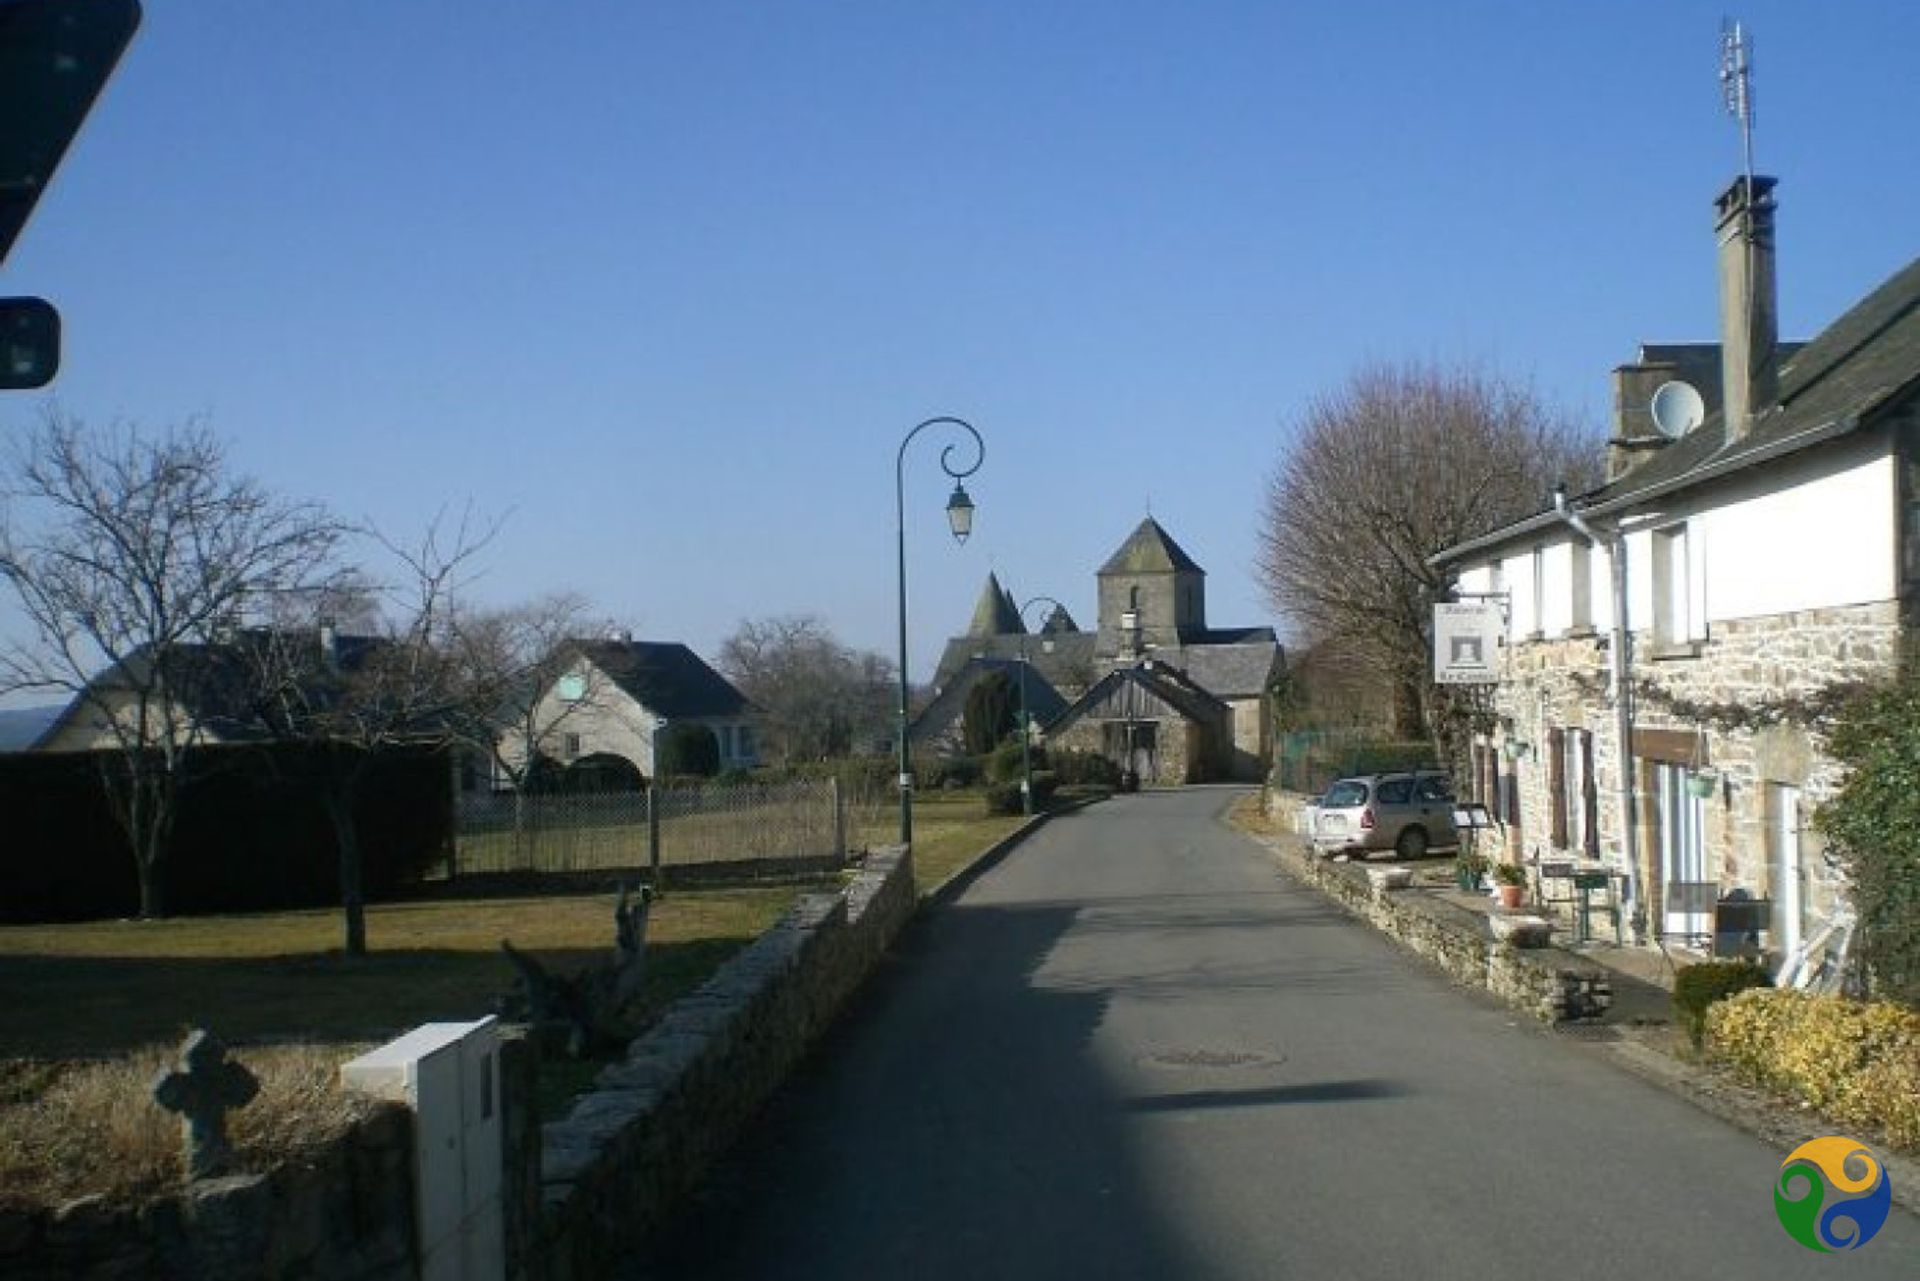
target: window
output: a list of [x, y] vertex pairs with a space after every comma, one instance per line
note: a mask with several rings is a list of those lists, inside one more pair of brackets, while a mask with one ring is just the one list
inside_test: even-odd
[[581, 673], [568, 673], [559, 678], [556, 685], [556, 697], [563, 703], [578, 703], [584, 699], [586, 692], [586, 677]]
[[1593, 626], [1592, 593], [1592, 547], [1581, 538], [1569, 543], [1570, 610], [1569, 620], [1570, 628], [1575, 631], [1590, 630]]
[[1546, 553], [1544, 547], [1537, 546], [1531, 551], [1529, 563], [1532, 597], [1530, 614], [1531, 624], [1530, 634], [1535, 637], [1544, 636], [1546, 617]]
[[736, 728], [736, 760], [751, 761], [757, 759], [757, 754], [752, 725], [741, 725]]
[[1411, 797], [1413, 789], [1413, 779], [1397, 779], [1383, 781], [1376, 786], [1377, 799], [1384, 804], [1406, 804]]
[[581, 745], [581, 739], [579, 733], [565, 733], [562, 737], [562, 756], [566, 761], [575, 759], [580, 755]]
[[1653, 628], [1655, 646], [1677, 647], [1686, 643], [1694, 636], [1693, 602], [1687, 525], [1683, 523], [1655, 530], [1652, 535]]
[[1703, 800], [1692, 795], [1686, 786], [1688, 766], [1667, 762], [1651, 762], [1654, 775], [1655, 824], [1662, 881], [1668, 890], [1665, 932], [1671, 935], [1702, 935], [1711, 931], [1711, 901], [1700, 902], [1674, 890], [1677, 885], [1702, 884], [1707, 881], [1703, 833]]
[[1550, 739], [1554, 845], [1560, 848], [1594, 858], [1598, 858], [1597, 791], [1593, 765], [1593, 737], [1590, 731], [1582, 729], [1553, 730]]

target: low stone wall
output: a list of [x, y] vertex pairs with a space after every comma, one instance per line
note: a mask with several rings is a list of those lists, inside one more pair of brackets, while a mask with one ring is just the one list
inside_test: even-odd
[[413, 1278], [411, 1116], [402, 1106], [383, 1106], [312, 1161], [261, 1175], [241, 1175], [196, 1181], [175, 1194], [138, 1207], [114, 1207], [92, 1197], [47, 1211], [0, 1210], [0, 1277], [92, 1279], [148, 1277], [203, 1281], [297, 1277], [307, 1281], [402, 1281]]
[[1553, 948], [1524, 949], [1494, 938], [1486, 916], [1418, 891], [1376, 889], [1360, 865], [1319, 860], [1298, 847], [1300, 842], [1283, 838], [1273, 844], [1286, 871], [1320, 890], [1351, 914], [1364, 920], [1439, 968], [1458, 984], [1485, 990], [1512, 1007], [1549, 1022], [1590, 1015], [1611, 1002], [1611, 980], [1606, 971]]
[[546, 1125], [541, 1135], [539, 1220], [517, 1275], [536, 1281], [577, 1281], [609, 1275], [655, 1229], [738, 1134], [869, 974], [917, 906], [912, 863], [905, 846], [874, 851], [841, 893], [805, 895], [769, 932], [737, 954], [630, 1046], [624, 1062], [610, 1066], [564, 1120]]

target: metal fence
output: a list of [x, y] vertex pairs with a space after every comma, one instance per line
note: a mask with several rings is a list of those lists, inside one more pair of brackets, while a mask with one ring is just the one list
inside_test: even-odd
[[1384, 770], [1432, 767], [1436, 761], [1430, 744], [1423, 742], [1397, 742], [1386, 738], [1377, 730], [1358, 728], [1284, 732], [1276, 735], [1271, 780], [1283, 789], [1314, 795], [1340, 776]]
[[830, 779], [789, 783], [663, 787], [647, 791], [537, 794], [507, 792], [466, 794], [458, 801], [455, 874], [643, 871], [652, 865], [655, 826], [661, 868], [712, 868], [728, 864], [811, 864], [845, 861], [848, 820], [837, 783]]

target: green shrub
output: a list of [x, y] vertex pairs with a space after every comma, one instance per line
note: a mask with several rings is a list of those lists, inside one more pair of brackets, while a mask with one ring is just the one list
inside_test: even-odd
[[927, 790], [953, 789], [977, 786], [982, 780], [984, 768], [980, 758], [959, 756], [955, 757], [938, 757], [916, 762], [915, 770], [917, 787]]
[[1018, 706], [1018, 696], [1013, 682], [1003, 671], [993, 671], [984, 676], [967, 692], [962, 715], [962, 734], [968, 753], [977, 755], [991, 751], [1015, 729]]
[[1057, 774], [1050, 770], [1036, 770], [1032, 776], [1032, 791], [1035, 810], [1042, 809], [1051, 802], [1056, 793], [1059, 782]]
[[1771, 986], [1770, 977], [1762, 967], [1749, 960], [1711, 961], [1680, 967], [1676, 973], [1672, 1004], [1676, 1017], [1684, 1026], [1695, 1049], [1702, 1047], [1708, 1011], [1713, 1004], [1748, 989]]
[[1827, 741], [1834, 757], [1850, 768], [1840, 790], [1814, 813], [1814, 820], [1845, 875], [1849, 897], [1858, 915], [1858, 952], [1875, 995], [1889, 995], [1920, 1004], [1920, 790], [1913, 786], [1915, 762], [1920, 759], [1920, 674], [1909, 674], [1898, 683], [1852, 699], [1837, 718]]
[[[1016, 742], [1004, 744], [994, 750], [986, 759], [986, 775], [989, 780], [996, 783], [1017, 783], [1022, 776], [1023, 760], [1020, 743]], [[1037, 758], [1034, 763], [1036, 768], [1045, 762]]]
[[995, 782], [988, 785], [984, 793], [986, 813], [995, 816], [1016, 815], [1022, 812], [1021, 790], [1018, 783]]
[[1879, 1126], [1893, 1145], [1911, 1150], [1920, 1147], [1920, 1013], [1892, 1001], [1861, 1002], [1800, 992], [1766, 989], [1743, 992], [1711, 1007], [1706, 1015], [1706, 1043], [1709, 1054], [1749, 1082], [1819, 1109], [1838, 1122]]
[[717, 737], [709, 726], [691, 722], [676, 722], [669, 725], [660, 743], [661, 757], [657, 772], [663, 776], [691, 776], [703, 779], [713, 777], [720, 769], [720, 750]]
[[1063, 785], [1076, 786], [1092, 784], [1110, 787], [1118, 784], [1120, 772], [1118, 764], [1106, 756], [1093, 752], [1063, 749], [1057, 749], [1049, 752], [1050, 766]]

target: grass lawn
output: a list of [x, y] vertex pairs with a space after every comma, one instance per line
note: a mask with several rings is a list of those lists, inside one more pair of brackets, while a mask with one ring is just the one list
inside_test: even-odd
[[[497, 946], [504, 937], [553, 966], [573, 969], [612, 950], [612, 894], [443, 900], [377, 905], [368, 910], [369, 955], [350, 959], [340, 951], [341, 923], [338, 911], [317, 910], [143, 921], [0, 927], [0, 1059], [102, 1057], [177, 1038], [190, 1023], [209, 1026], [230, 1042], [296, 1040], [329, 1043], [379, 1042], [425, 1021], [476, 1018], [492, 1012], [495, 999], [513, 987], [514, 973]], [[649, 969], [642, 1001], [660, 1006], [696, 984], [730, 953], [768, 928], [799, 891], [785, 887], [672, 891], [655, 904], [649, 924]]]
[[[36, 1097], [62, 1072], [61, 1061], [111, 1059], [157, 1045], [175, 1047], [189, 1026], [208, 1026], [231, 1044], [295, 1043], [338, 1048], [342, 1057], [428, 1021], [473, 1019], [491, 1012], [516, 979], [498, 946], [503, 937], [563, 973], [605, 958], [613, 947], [613, 893], [447, 898], [372, 906], [368, 911], [368, 955], [351, 959], [340, 951], [342, 924], [338, 910], [311, 910], [143, 921], [114, 921], [38, 926], [0, 926], [0, 1109]], [[646, 983], [631, 1015], [635, 1027], [703, 980], [731, 954], [770, 927], [804, 887], [669, 888], [651, 912]], [[915, 802], [916, 872], [923, 891], [938, 884], [1024, 821], [1018, 816], [988, 817], [978, 792], [932, 794]], [[542, 1114], [557, 1115], [602, 1065], [548, 1061], [541, 1073]], [[854, 847], [890, 843], [897, 835], [897, 808], [876, 805], [851, 813]]]

